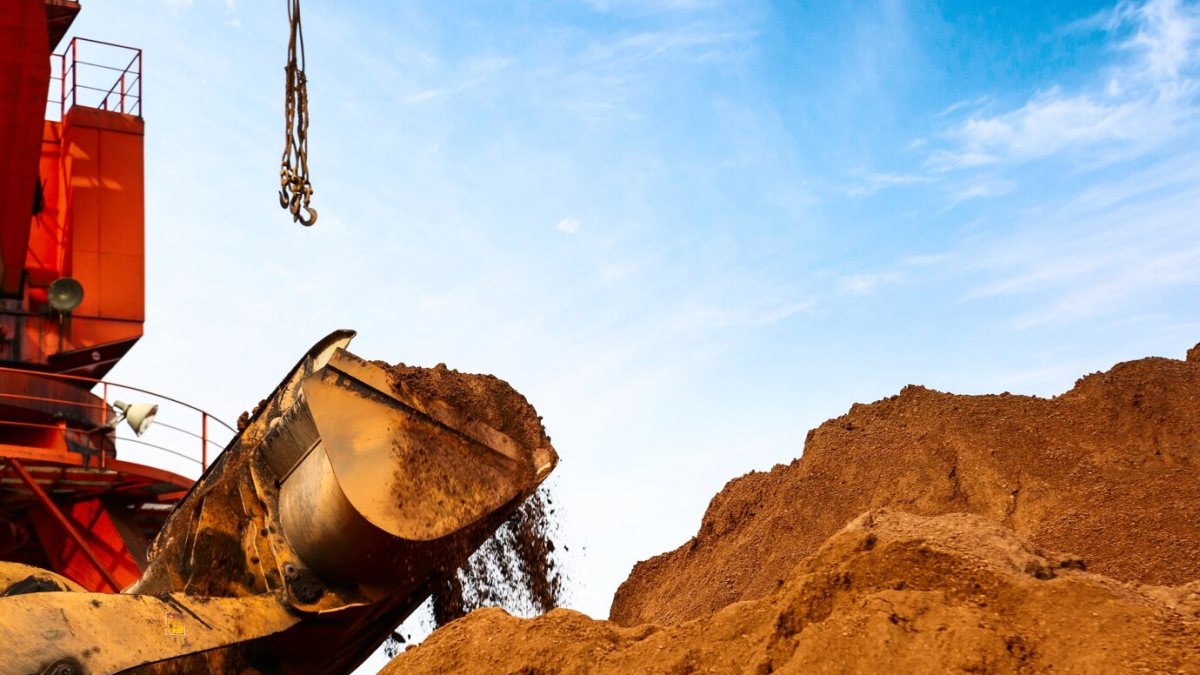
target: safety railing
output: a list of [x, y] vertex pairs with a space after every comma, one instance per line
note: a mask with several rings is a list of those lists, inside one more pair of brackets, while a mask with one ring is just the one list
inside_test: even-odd
[[[139, 387], [86, 377], [5, 367], [0, 367], [0, 380], [11, 382], [0, 390], [0, 404], [8, 409], [19, 408], [55, 417], [53, 423], [15, 419], [0, 415], [0, 435], [5, 427], [40, 429], [70, 435], [76, 444], [88, 447], [90, 452], [79, 453], [81, 466], [104, 466], [110, 455], [105, 449], [105, 440], [112, 439], [118, 449], [129, 443], [149, 451], [149, 457], [162, 453], [184, 460], [202, 472], [237, 432], [232, 426], [203, 409], [180, 400]], [[135, 437], [127, 426], [111, 424], [119, 412], [114, 406], [118, 398], [130, 399], [128, 403], [158, 406], [153, 421]], [[30, 382], [13, 384], [14, 377]]]
[[82, 106], [143, 117], [143, 58], [141, 49], [100, 41], [75, 37], [67, 44], [62, 53], [52, 55], [51, 95], [48, 102], [47, 119], [62, 120], [73, 106]]

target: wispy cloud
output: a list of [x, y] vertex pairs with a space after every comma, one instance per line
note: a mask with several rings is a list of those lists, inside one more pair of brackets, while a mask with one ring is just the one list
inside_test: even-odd
[[1193, 49], [1200, 38], [1200, 8], [1184, 4], [1181, 0], [1156, 0], [1142, 4], [1135, 3], [1125, 0], [1108, 14], [1108, 29], [1115, 32], [1128, 25], [1135, 26], [1134, 34], [1122, 43], [1121, 47], [1136, 54], [1141, 75], [1162, 82], [1173, 82], [1180, 78], [1182, 72], [1195, 65], [1198, 57]]
[[934, 254], [925, 254], [909, 256], [899, 261], [904, 265], [916, 267], [927, 267], [948, 261], [954, 257], [952, 253], [938, 253]]
[[1122, 178], [1092, 187], [1020, 223], [1013, 233], [980, 241], [973, 253], [974, 268], [992, 278], [967, 295], [973, 300], [1023, 296], [1027, 308], [1010, 319], [1013, 326], [1025, 328], [1047, 324], [1057, 325], [1094, 316], [1118, 316], [1131, 311], [1147, 311], [1155, 299], [1169, 297], [1170, 292], [1200, 284], [1200, 230], [1194, 222], [1200, 191], [1200, 155], [1190, 153]]
[[814, 306], [816, 301], [805, 300], [774, 303], [765, 301], [737, 307], [695, 303], [688, 303], [669, 314], [666, 322], [672, 331], [693, 331], [701, 333], [721, 329], [742, 328], [759, 328], [781, 322]]
[[924, 168], [935, 172], [939, 172], [984, 166], [995, 163], [1000, 160], [996, 156], [983, 152], [967, 150], [954, 151], [942, 149], [937, 149], [932, 152], [924, 163]]
[[649, 89], [667, 69], [677, 72], [680, 67], [710, 67], [714, 64], [733, 60], [748, 52], [756, 35], [753, 31], [730, 30], [728, 26], [719, 29], [701, 23], [687, 22], [660, 29], [595, 37], [582, 41], [580, 48], [571, 43], [568, 53], [542, 57], [558, 64], [538, 73], [539, 79], [555, 83], [556, 95], [563, 107], [580, 118], [594, 123], [614, 119], [638, 119], [641, 115], [635, 102], [644, 99]]
[[235, 28], [241, 28], [241, 21], [237, 14], [236, 0], [225, 0], [226, 16], [225, 21], [226, 25]]
[[858, 183], [850, 187], [847, 192], [850, 196], [859, 197], [869, 196], [885, 188], [929, 182], [934, 180], [931, 176], [916, 174], [879, 173], [871, 173], [862, 177]]
[[584, 0], [585, 4], [599, 11], [631, 11], [639, 13], [671, 11], [692, 11], [711, 7], [721, 4], [716, 0]]
[[[943, 131], [909, 147], [925, 156], [920, 168], [946, 190], [942, 216], [971, 201], [1007, 197], [965, 228], [964, 235], [944, 253], [927, 259], [939, 267], [928, 270], [921, 255], [900, 263], [910, 277], [954, 275], [971, 289], [963, 299], [997, 308], [1007, 327], [1019, 329], [1054, 328], [1086, 320], [1118, 321], [1133, 314], [1145, 315], [1200, 284], [1200, 234], [1195, 215], [1200, 205], [1200, 146], [1195, 139], [1200, 117], [1200, 3], [1177, 0], [1149, 0], [1145, 2], [1124, 1], [1068, 30], [1105, 32], [1113, 62], [1096, 70], [1089, 85], [1071, 90], [1051, 85], [1027, 97], [1022, 104], [1004, 110], [991, 95], [961, 100], [935, 115]], [[1087, 170], [1073, 178], [1054, 178], [1052, 197], [1030, 187], [1046, 175], [1032, 164], [1055, 156]], [[842, 277], [839, 286], [843, 293], [862, 294], [899, 280], [877, 272]]]
[[870, 293], [885, 285], [899, 283], [904, 280], [904, 274], [896, 272], [879, 272], [875, 273], [862, 273], [845, 276], [840, 279], [838, 286], [843, 293], [852, 294], [865, 294]]
[[465, 73], [457, 75], [457, 81], [446, 85], [426, 89], [409, 94], [402, 99], [406, 104], [414, 105], [457, 94], [476, 88], [486, 82], [500, 71], [508, 67], [513, 61], [508, 58], [491, 56], [472, 60], [466, 64]]
[[1012, 180], [992, 179], [974, 182], [953, 190], [947, 197], [948, 205], [944, 208], [947, 211], [964, 202], [976, 199], [1008, 195], [1015, 189], [1016, 185]]
[[[1200, 10], [1179, 0], [1152, 0], [1139, 4], [1124, 2], [1090, 22], [1108, 33], [1114, 50], [1127, 56], [1097, 80], [1091, 88], [1071, 92], [1056, 86], [1036, 94], [1016, 109], [994, 113], [978, 111], [945, 129], [943, 146], [931, 150], [925, 166], [934, 171], [968, 169], [998, 163], [1017, 164], [1072, 151], [1084, 152], [1089, 161], [1102, 163], [1144, 153], [1193, 129], [1200, 114], [1197, 98], [1200, 82], [1196, 76], [1197, 44], [1200, 39]], [[943, 114], [972, 106], [958, 103]]]
[[983, 96], [979, 97], [960, 100], [948, 106], [937, 115], [942, 117], [957, 113], [965, 109], [977, 109], [990, 102], [991, 96]]
[[561, 232], [571, 235], [577, 233], [582, 225], [582, 221], [576, 218], [567, 217], [567, 218], [560, 219], [556, 225], [556, 229]]

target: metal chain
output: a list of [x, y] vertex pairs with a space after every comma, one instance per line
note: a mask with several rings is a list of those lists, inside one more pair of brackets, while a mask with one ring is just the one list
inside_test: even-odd
[[[281, 186], [279, 195], [280, 205], [291, 212], [295, 221], [305, 226], [312, 226], [317, 221], [317, 211], [309, 206], [313, 190], [309, 177], [307, 158], [307, 133], [309, 120], [306, 85], [304, 43], [301, 24], [300, 0], [288, 0], [288, 13], [290, 25], [290, 36], [288, 50], [288, 61], [285, 68], [286, 79], [285, 123], [286, 143], [281, 162], [280, 176]], [[302, 208], [307, 216], [301, 214]]]

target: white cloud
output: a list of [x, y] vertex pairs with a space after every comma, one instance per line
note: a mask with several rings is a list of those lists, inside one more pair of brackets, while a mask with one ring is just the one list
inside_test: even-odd
[[[957, 117], [928, 149], [924, 168], [952, 183], [944, 213], [964, 202], [1014, 193], [1022, 164], [1060, 156], [1088, 169], [1110, 167], [1109, 172], [1088, 172], [1089, 185], [1046, 202], [1023, 204], [1021, 215], [989, 234], [969, 238], [955, 252], [956, 267], [984, 278], [966, 298], [978, 301], [1020, 297], [1020, 308], [1007, 319], [1011, 328], [1058, 326], [1091, 318], [1122, 318], [1133, 312], [1142, 312], [1200, 282], [1200, 233], [1194, 215], [1200, 200], [1200, 153], [1195, 141], [1200, 108], [1200, 4], [1178, 0], [1151, 0], [1124, 3], [1073, 28], [1106, 32], [1117, 63], [1098, 71], [1090, 86], [1068, 91], [1059, 86], [1041, 90], [1016, 107], [998, 110], [995, 101], [977, 100], [954, 105], [941, 114], [949, 118]], [[1138, 171], [1114, 163], [1136, 157], [1144, 160]], [[846, 286], [872, 288], [869, 276]]]
[[1193, 6], [1186, 5], [1179, 0], [1156, 0], [1143, 4], [1123, 2], [1110, 14], [1109, 30], [1119, 30], [1124, 23], [1137, 26], [1135, 34], [1121, 44], [1124, 49], [1139, 53], [1140, 64], [1145, 74], [1160, 80], [1169, 81], [1177, 79], [1181, 71], [1194, 64], [1197, 57], [1194, 47], [1200, 36], [1200, 10]]
[[883, 272], [879, 273], [863, 273], [850, 275], [840, 278], [839, 287], [843, 293], [854, 294], [866, 294], [874, 291], [880, 286], [902, 282], [904, 278], [903, 274], [895, 272]]
[[759, 326], [772, 325], [795, 315], [814, 306], [816, 301], [804, 301], [790, 303], [771, 309], [759, 313], [753, 320], [752, 325]]
[[780, 304], [762, 301], [746, 306], [729, 307], [695, 302], [689, 302], [667, 316], [667, 323], [673, 331], [687, 332], [691, 331], [704, 332], [720, 329], [754, 329], [779, 323], [814, 306], [816, 301], [784, 301]]
[[924, 165], [926, 169], [934, 171], [946, 171], [983, 166], [997, 162], [998, 158], [992, 155], [984, 153], [967, 151], [955, 152], [939, 149], [930, 154]]
[[964, 255], [977, 261], [972, 267], [992, 277], [968, 295], [969, 300], [1024, 295], [1026, 309], [1011, 319], [1011, 325], [1021, 328], [1050, 324], [1055, 325], [1095, 316], [1123, 317], [1131, 311], [1148, 311], [1154, 301], [1165, 298], [1174, 290], [1200, 284], [1200, 229], [1195, 226], [1195, 214], [1200, 198], [1200, 155], [1186, 154], [1133, 175], [1088, 189], [1023, 221], [1012, 234], [979, 241], [980, 248]]
[[477, 88], [513, 63], [511, 59], [500, 57], [484, 57], [473, 61], [465, 66], [465, 73], [458, 75], [458, 81], [452, 84], [430, 88], [407, 95], [403, 98], [403, 102], [409, 105], [414, 105], [465, 92]]
[[947, 195], [948, 203], [946, 211], [964, 202], [975, 199], [1003, 196], [1012, 192], [1016, 186], [1014, 182], [1007, 180], [988, 180], [969, 184], [956, 190]]
[[929, 267], [944, 262], [953, 258], [953, 254], [949, 253], [938, 253], [936, 254], [926, 254], [909, 256], [901, 260], [902, 264], [915, 267]]
[[606, 281], [611, 282], [620, 280], [628, 277], [634, 273], [635, 269], [632, 265], [621, 263], [603, 263], [600, 268], [600, 275]]
[[714, 6], [718, 3], [714, 0], [584, 0], [584, 3], [599, 11], [632, 11], [640, 13], [671, 11], [691, 11]]
[[626, 121], [640, 119], [644, 114], [637, 104], [651, 89], [652, 83], [669, 70], [674, 73], [680, 64], [710, 68], [712, 63], [730, 61], [750, 52], [755, 32], [747, 30], [715, 30], [708, 26], [690, 24], [685, 26], [620, 34], [599, 39], [584, 37], [578, 45], [571, 44], [567, 54], [552, 53], [538, 57], [548, 64], [539, 74], [539, 80], [556, 82], [554, 94], [562, 106], [581, 119], [594, 123], [616, 120]]
[[[1194, 5], [1185, 5], [1179, 0], [1151, 0], [1142, 4], [1124, 2], [1104, 16], [1103, 27], [1111, 35], [1115, 47], [1129, 56], [1092, 88], [1068, 93], [1058, 86], [1034, 95], [1018, 108], [993, 114], [979, 111], [946, 129], [947, 146], [931, 150], [925, 168], [935, 171], [950, 171], [1000, 163], [1021, 163], [1065, 152], [1085, 152], [1094, 161], [1101, 154], [1100, 163], [1144, 153], [1191, 130], [1200, 116], [1197, 94], [1200, 90], [1200, 79], [1196, 78], [1197, 45], [1200, 40], [1200, 14]], [[970, 103], [952, 105], [943, 114], [952, 113]]]
[[241, 28], [241, 20], [236, 14], [237, 7], [236, 4], [236, 0], [225, 0], [225, 4], [227, 19], [226, 17], [225, 24], [234, 28]]
[[928, 176], [912, 174], [873, 173], [863, 176], [860, 182], [847, 190], [849, 195], [863, 197], [871, 195], [885, 188], [929, 182], [932, 178]]
[[965, 109], [972, 108], [977, 109], [990, 102], [991, 98], [987, 96], [961, 100], [952, 104], [941, 111], [937, 116], [947, 116]]
[[557, 223], [556, 228], [558, 231], [571, 235], [577, 233], [582, 225], [582, 221], [576, 218], [567, 217], [562, 219]]
[[1155, 143], [1177, 131], [1181, 118], [1194, 112], [1176, 101], [1151, 93], [1126, 100], [1114, 100], [1092, 94], [1064, 95], [1061, 90], [1054, 89], [1030, 100], [1022, 108], [999, 116], [970, 119], [952, 132], [969, 150], [961, 156], [1000, 157], [1015, 161], [1024, 161], [1048, 156], [1070, 148], [1084, 148], [1109, 143]]

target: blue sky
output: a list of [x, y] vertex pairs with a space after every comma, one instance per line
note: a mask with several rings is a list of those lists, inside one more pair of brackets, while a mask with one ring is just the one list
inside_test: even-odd
[[1180, 356], [1200, 339], [1200, 141], [1200, 4], [1182, 1], [1033, 3], [863, 1], [842, 3], [680, 0], [304, 3], [312, 115], [311, 162], [320, 222], [310, 231], [293, 224], [276, 205], [286, 27], [283, 3], [242, 0], [87, 0], [75, 33], [146, 49], [148, 307], [147, 336], [113, 374], [234, 417], [268, 392], [310, 343], [335, 327], [357, 328], [356, 352], [365, 357], [494, 373], [526, 393], [542, 414], [563, 460], [555, 480], [572, 554], [573, 606], [600, 618], [634, 562], [679, 545], [695, 532], [708, 499], [732, 477], [797, 457], [809, 427], [913, 383], [961, 393], [1061, 394], [1082, 374], [1145, 355]]

